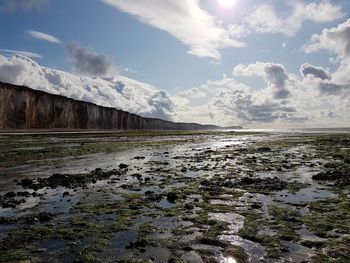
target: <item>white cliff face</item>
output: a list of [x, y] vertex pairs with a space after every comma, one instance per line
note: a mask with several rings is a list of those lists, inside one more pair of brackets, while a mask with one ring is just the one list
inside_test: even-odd
[[146, 118], [127, 112], [111, 108], [103, 107], [88, 102], [75, 100], [58, 95], [55, 95], [21, 86], [17, 86], [0, 82], [0, 128], [3, 129], [97, 129], [120, 129], [124, 130], [143, 129], [194, 130], [216, 128], [213, 126], [205, 126], [197, 124], [181, 123], [175, 123], [159, 119]]

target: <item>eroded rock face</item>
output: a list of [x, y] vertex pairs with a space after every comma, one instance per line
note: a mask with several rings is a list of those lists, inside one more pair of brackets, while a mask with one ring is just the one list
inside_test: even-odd
[[18, 86], [0, 82], [0, 129], [97, 129], [110, 129], [133, 130], [143, 129], [172, 130], [191, 130], [214, 129], [219, 127], [208, 125], [202, 125], [191, 123], [175, 123], [158, 119], [146, 118], [127, 112], [110, 108], [94, 105], [96, 104], [70, 99], [65, 97], [31, 89], [23, 86]]

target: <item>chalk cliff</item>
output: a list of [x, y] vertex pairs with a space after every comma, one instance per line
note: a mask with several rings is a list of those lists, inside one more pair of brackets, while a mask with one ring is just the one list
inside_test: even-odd
[[112, 108], [99, 106], [89, 102], [79, 101], [65, 97], [31, 89], [27, 87], [0, 82], [0, 129], [82, 129], [103, 130], [107, 129], [124, 130], [155, 129], [153, 130], [195, 130], [216, 129], [220, 127], [209, 125], [203, 125], [192, 123], [176, 123], [159, 119], [147, 118]]

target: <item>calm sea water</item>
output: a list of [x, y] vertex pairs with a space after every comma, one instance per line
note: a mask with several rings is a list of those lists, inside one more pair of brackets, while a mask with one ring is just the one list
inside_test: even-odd
[[257, 132], [276, 133], [307, 133], [305, 134], [314, 133], [350, 133], [350, 127], [347, 127], [343, 128], [318, 128], [298, 129], [244, 129], [230, 130], [228, 131], [245, 132]]

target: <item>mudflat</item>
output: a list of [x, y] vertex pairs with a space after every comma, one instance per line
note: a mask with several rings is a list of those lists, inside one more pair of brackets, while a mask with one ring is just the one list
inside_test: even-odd
[[253, 132], [245, 131], [136, 131], [132, 132], [65, 132], [18, 134], [0, 133], [0, 262], [350, 262], [350, 133]]

